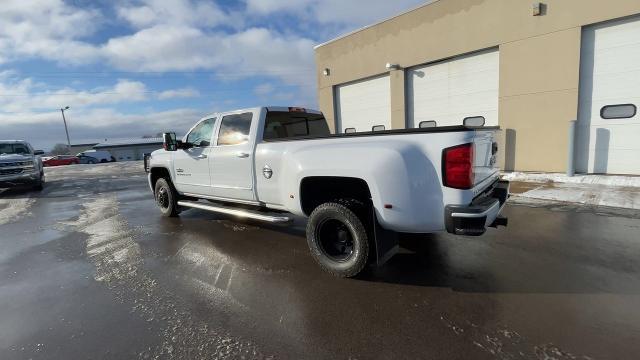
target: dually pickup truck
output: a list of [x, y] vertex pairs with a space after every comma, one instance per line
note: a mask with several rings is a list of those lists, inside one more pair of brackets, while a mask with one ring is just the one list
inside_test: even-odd
[[500, 180], [496, 160], [498, 127], [457, 126], [331, 134], [327, 122], [321, 112], [291, 107], [261, 107], [209, 115], [199, 121], [182, 140], [177, 140], [175, 133], [165, 133], [163, 149], [146, 156], [144, 165], [156, 203], [163, 215], [173, 217], [187, 207], [274, 223], [290, 223], [294, 215], [308, 218], [306, 232], [311, 254], [322, 268], [336, 276], [351, 277], [360, 273], [368, 264], [382, 265], [398, 250], [398, 233], [430, 233], [444, 231], [459, 235], [482, 235], [488, 228], [506, 224], [507, 220], [500, 213], [508, 197], [509, 183]]

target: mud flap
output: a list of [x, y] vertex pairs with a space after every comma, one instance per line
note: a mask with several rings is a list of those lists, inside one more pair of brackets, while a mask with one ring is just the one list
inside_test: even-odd
[[387, 261], [397, 253], [399, 249], [399, 237], [397, 232], [385, 229], [379, 224], [375, 210], [371, 205], [371, 215], [373, 226], [373, 238], [375, 246], [375, 266], [383, 266]]

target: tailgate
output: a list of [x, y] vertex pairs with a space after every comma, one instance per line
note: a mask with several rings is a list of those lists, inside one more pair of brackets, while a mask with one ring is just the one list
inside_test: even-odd
[[474, 185], [478, 185], [483, 181], [499, 172], [499, 166], [497, 162], [497, 157], [499, 149], [498, 140], [498, 135], [499, 129], [476, 129], [473, 141], [474, 145]]

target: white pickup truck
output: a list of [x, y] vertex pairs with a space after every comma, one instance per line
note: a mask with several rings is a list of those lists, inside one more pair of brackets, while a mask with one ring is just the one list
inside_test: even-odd
[[292, 221], [291, 214], [308, 218], [306, 232], [311, 254], [324, 269], [337, 276], [352, 277], [361, 272], [367, 264], [382, 265], [398, 250], [397, 233], [430, 233], [444, 231], [460, 235], [481, 235], [491, 226], [506, 225], [506, 218], [499, 216], [508, 196], [509, 182], [500, 181], [496, 160], [498, 148], [496, 140], [497, 128], [458, 126], [332, 134], [322, 113], [301, 108], [261, 107], [209, 115], [199, 121], [180, 142], [174, 133], [164, 133], [164, 148], [145, 157], [145, 169], [157, 204], [164, 216], [177, 216], [182, 209], [193, 208], [275, 223]]

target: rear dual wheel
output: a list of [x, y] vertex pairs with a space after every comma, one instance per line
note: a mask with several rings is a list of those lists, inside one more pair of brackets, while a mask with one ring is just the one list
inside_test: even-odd
[[326, 271], [337, 277], [353, 277], [362, 272], [367, 265], [370, 249], [365, 217], [366, 211], [360, 211], [350, 202], [328, 202], [317, 207], [310, 216], [306, 231], [308, 244], [313, 257], [320, 266]]

